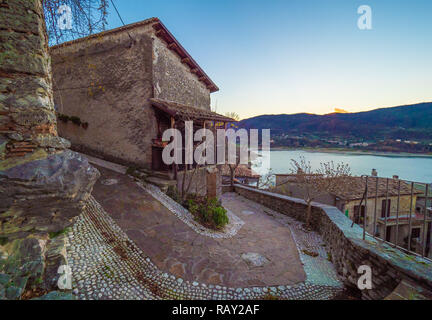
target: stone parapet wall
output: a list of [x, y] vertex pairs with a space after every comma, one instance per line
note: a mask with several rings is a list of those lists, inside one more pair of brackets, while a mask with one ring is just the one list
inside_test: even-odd
[[[400, 250], [392, 247], [375, 239], [367, 233], [366, 240], [363, 240], [363, 229], [355, 224], [340, 211], [334, 207], [313, 202], [311, 224], [314, 230], [320, 233], [331, 255], [329, 257], [335, 266], [340, 276], [347, 286], [357, 288], [357, 281], [361, 275], [357, 271], [360, 265], [367, 265], [371, 267], [372, 273], [372, 289], [362, 290], [362, 299], [382, 299], [388, 296], [402, 280], [406, 280], [417, 285], [420, 291], [432, 291], [432, 263], [425, 259], [407, 254]], [[304, 221], [307, 205], [303, 200], [235, 184], [235, 192], [246, 198], [259, 203], [281, 213], [292, 217], [300, 221]]]

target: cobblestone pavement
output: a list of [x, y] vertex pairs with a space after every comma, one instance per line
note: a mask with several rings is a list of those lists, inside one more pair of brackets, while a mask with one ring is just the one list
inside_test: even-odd
[[[207, 236], [199, 235], [171, 213], [178, 231], [182, 234], [192, 232], [205, 244], [209, 241], [229, 242], [245, 236], [244, 232], [251, 223], [261, 215], [261, 220], [267, 223], [273, 221], [290, 231], [295, 240], [296, 252], [304, 268], [303, 277], [288, 274], [287, 278], [292, 280], [268, 285], [262, 284], [248, 285], [246, 280], [243, 285], [230, 285], [202, 281], [200, 277], [194, 279], [187, 276], [179, 277], [176, 268], [165, 268], [166, 264], [161, 264], [156, 252], [151, 250], [152, 243], [145, 244], [148, 239], [141, 234], [137, 235], [130, 231], [132, 226], [125, 224], [121, 227], [104, 209], [112, 209], [110, 203], [104, 204], [104, 208], [93, 198], [90, 199], [86, 209], [68, 234], [68, 244], [67, 248], [68, 262], [72, 269], [74, 293], [81, 299], [255, 299], [266, 298], [299, 299], [329, 299], [341, 291], [342, 287], [331, 264], [327, 259], [327, 254], [319, 236], [312, 232], [305, 233], [301, 228], [301, 223], [245, 199], [235, 194], [230, 193], [223, 196], [224, 205], [246, 222], [236, 235], [229, 239], [212, 239]], [[266, 267], [270, 269], [273, 258], [267, 259], [269, 253], [258, 250], [258, 255], [252, 250], [243, 250], [245, 254], [239, 260], [244, 262], [230, 267], [234, 269], [244, 269], [246, 264], [258, 277]], [[198, 254], [208, 249], [195, 242], [194, 248]], [[319, 253], [316, 258], [303, 253], [304, 249]], [[116, 184], [101, 185], [105, 188], [116, 188]], [[212, 264], [212, 261], [202, 260], [201, 264]], [[264, 263], [261, 265], [249, 266], [250, 263]], [[165, 208], [159, 203], [158, 212]], [[158, 230], [166, 229], [164, 224]], [[125, 212], [121, 215], [127, 215], [132, 212]], [[141, 238], [145, 238], [140, 242], [135, 242]], [[295, 258], [292, 262], [295, 270]], [[135, 219], [133, 213], [130, 218]], [[149, 193], [147, 197], [152, 198]]]
[[[127, 236], [114, 221], [95, 200], [91, 197], [86, 209], [68, 234], [67, 248], [68, 262], [72, 269], [73, 283], [73, 291], [79, 299], [208, 299], [261, 299], [265, 298], [298, 299], [327, 299], [332, 297], [340, 291], [340, 285], [318, 283], [314, 281], [315, 277], [293, 286], [288, 285], [238, 288], [207, 284], [183, 280], [160, 270], [151, 261]], [[316, 269], [320, 269], [319, 264], [317, 268], [312, 267], [307, 274], [315, 275]], [[310, 263], [305, 259], [305, 264]]]
[[[107, 170], [100, 169], [102, 177], [94, 186], [93, 195], [109, 215], [126, 234], [151, 260], [161, 270], [188, 281], [231, 287], [291, 285], [304, 281], [306, 277], [295, 242], [289, 229], [281, 225], [271, 218], [263, 214], [252, 216], [241, 216], [242, 225], [235, 233], [223, 234], [203, 231], [183, 218], [171, 205], [174, 201], [168, 197], [162, 198], [157, 193], [150, 194], [129, 177]], [[270, 262], [262, 268], [257, 268], [241, 257], [246, 253], [257, 253], [265, 256]], [[118, 183], [106, 185], [102, 182], [110, 179], [116, 179]]]

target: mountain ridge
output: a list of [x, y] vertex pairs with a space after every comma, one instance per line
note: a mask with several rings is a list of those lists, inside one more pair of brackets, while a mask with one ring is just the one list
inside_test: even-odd
[[415, 104], [381, 108], [371, 110], [352, 113], [332, 113], [321, 115], [307, 113], [285, 114], [272, 114], [260, 115], [239, 121], [238, 127], [248, 129], [263, 129], [270, 128], [275, 134], [280, 134], [284, 133], [289, 134], [316, 135], [320, 136], [333, 137], [376, 139], [410, 139], [414, 138], [424, 140], [432, 139], [432, 102], [424, 102]]

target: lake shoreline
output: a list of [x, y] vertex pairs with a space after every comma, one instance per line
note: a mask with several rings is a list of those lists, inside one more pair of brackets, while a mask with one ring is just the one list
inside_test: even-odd
[[391, 152], [384, 152], [370, 151], [354, 150], [350, 150], [326, 148], [300, 148], [278, 147], [272, 147], [270, 151], [302, 151], [314, 153], [333, 153], [353, 155], [369, 155], [373, 156], [394, 157], [409, 157], [416, 158], [414, 157], [423, 158], [432, 158], [432, 154], [427, 154], [407, 153], [399, 152], [401, 153]]

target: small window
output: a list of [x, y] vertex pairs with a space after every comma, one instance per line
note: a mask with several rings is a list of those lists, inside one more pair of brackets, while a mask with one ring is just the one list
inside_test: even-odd
[[365, 207], [363, 204], [361, 207], [357, 205], [355, 205], [354, 208], [354, 222], [358, 224], [362, 224], [365, 216]]
[[420, 228], [413, 228], [411, 234], [411, 238], [419, 238], [420, 236]]

